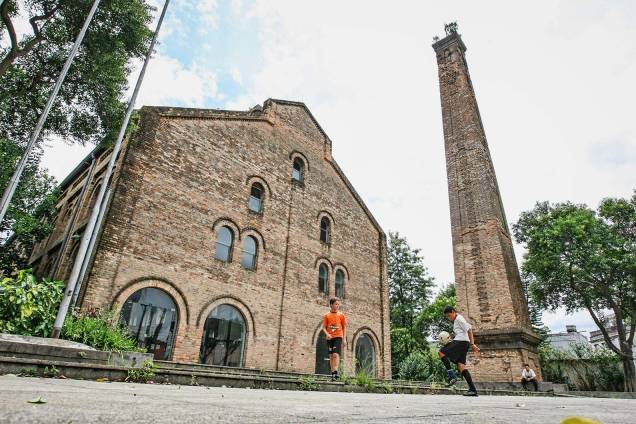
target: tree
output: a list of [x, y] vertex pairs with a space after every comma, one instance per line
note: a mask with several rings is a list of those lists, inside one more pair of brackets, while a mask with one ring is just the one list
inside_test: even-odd
[[[636, 369], [634, 362], [633, 346], [636, 324], [636, 194], [630, 199], [604, 199], [596, 212], [586, 206], [569, 203], [550, 204], [546, 202], [536, 204], [533, 210], [524, 212], [513, 228], [517, 241], [524, 244], [528, 250], [523, 262], [522, 271], [529, 284], [529, 294], [538, 307], [553, 310], [562, 306], [569, 312], [586, 309], [602, 333], [606, 343], [622, 360], [625, 378], [625, 391], [636, 392]], [[609, 335], [609, 323], [604, 317], [608, 310], [614, 314], [619, 346], [614, 346]]]
[[[98, 9], [45, 124], [45, 136], [57, 135], [69, 142], [111, 142], [115, 138], [124, 113], [124, 106], [121, 99], [127, 87], [127, 78], [131, 70], [131, 60], [145, 56], [152, 32], [147, 26], [151, 20], [151, 8], [145, 0], [103, 0]], [[0, 38], [6, 33], [8, 37], [0, 51], [0, 136], [23, 147], [31, 133], [92, 4], [94, 0], [5, 0], [0, 9], [1, 27]], [[16, 29], [15, 21], [20, 16], [28, 16], [31, 32], [21, 36]]]
[[427, 347], [426, 337], [416, 328], [416, 319], [419, 313], [425, 308], [432, 293], [432, 288], [435, 284], [426, 267], [423, 263], [423, 259], [419, 254], [419, 249], [411, 249], [406, 240], [397, 233], [389, 233], [388, 268], [390, 308], [392, 355], [394, 372], [397, 372], [397, 366], [414, 351], [424, 351]]
[[[51, 232], [56, 214], [55, 204], [58, 197], [55, 179], [47, 174], [46, 170], [38, 169], [40, 154], [35, 154], [30, 157], [17, 190], [3, 222], [0, 223], [0, 274], [10, 275], [18, 269], [27, 268], [29, 256], [35, 244], [45, 238]], [[21, 149], [15, 144], [0, 138], [0, 164], [13, 163], [21, 153]], [[3, 166], [0, 170], [0, 192], [6, 187], [11, 176], [12, 168]]]
[[416, 319], [416, 326], [426, 339], [434, 338], [442, 331], [453, 332], [453, 324], [445, 316], [443, 312], [446, 306], [456, 306], [456, 291], [455, 284], [449, 284], [438, 293], [432, 302], [427, 305], [420, 313]]

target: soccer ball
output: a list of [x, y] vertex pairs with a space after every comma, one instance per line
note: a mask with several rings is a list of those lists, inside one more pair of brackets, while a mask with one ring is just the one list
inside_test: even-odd
[[441, 344], [444, 345], [448, 344], [451, 341], [449, 332], [443, 331], [438, 334], [438, 339]]

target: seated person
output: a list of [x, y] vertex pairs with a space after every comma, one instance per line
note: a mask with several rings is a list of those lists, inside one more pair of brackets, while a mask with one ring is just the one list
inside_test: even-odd
[[521, 377], [521, 382], [524, 389], [527, 390], [527, 383], [530, 382], [533, 384], [535, 392], [536, 391], [538, 391], [538, 382], [536, 377], [536, 373], [531, 369], [530, 368], [528, 363], [524, 364], [524, 369], [522, 370]]

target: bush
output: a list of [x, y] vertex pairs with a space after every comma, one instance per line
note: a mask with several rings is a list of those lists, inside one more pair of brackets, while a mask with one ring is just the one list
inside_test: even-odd
[[595, 349], [587, 345], [577, 344], [572, 346], [569, 351], [557, 351], [546, 343], [539, 346], [539, 354], [544, 380], [568, 385], [571, 390], [594, 391], [622, 391], [624, 379], [620, 358], [612, 351], [605, 348]]
[[28, 268], [17, 272], [16, 278], [6, 277], [0, 281], [0, 332], [22, 335], [48, 337], [52, 330], [56, 317], [58, 305], [63, 295], [63, 283], [59, 281], [44, 279], [39, 283]]
[[131, 337], [118, 323], [116, 315], [112, 312], [80, 313], [67, 317], [63, 327], [61, 337], [68, 340], [86, 344], [99, 350], [108, 351], [133, 351], [144, 352], [147, 350], [137, 347], [137, 341]]
[[398, 375], [400, 379], [406, 380], [423, 381], [427, 382], [444, 381], [446, 375], [446, 371], [441, 361], [439, 360], [436, 349], [431, 348], [423, 352], [415, 352], [411, 354], [403, 361], [399, 364], [398, 371]]
[[414, 352], [405, 358], [399, 365], [399, 369], [398, 374], [400, 379], [407, 380], [425, 381], [429, 375], [429, 368], [425, 354], [418, 352]]
[[156, 376], [157, 368], [151, 359], [147, 359], [141, 368], [129, 368], [127, 377], [125, 380], [126, 382], [141, 383], [147, 383], [151, 381]]

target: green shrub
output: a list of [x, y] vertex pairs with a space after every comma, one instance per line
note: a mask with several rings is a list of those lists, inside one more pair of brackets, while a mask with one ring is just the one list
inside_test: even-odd
[[429, 365], [426, 356], [419, 352], [414, 352], [407, 356], [398, 366], [398, 374], [400, 379], [407, 380], [412, 380], [423, 381], [427, 379], [429, 375]]
[[355, 381], [358, 386], [363, 387], [368, 391], [372, 391], [376, 388], [376, 384], [374, 379], [372, 375], [363, 369], [356, 373], [355, 377]]
[[312, 376], [302, 376], [298, 379], [299, 385], [299, 389], [305, 391], [315, 391], [319, 388], [317, 383], [316, 382], [316, 378]]
[[22, 335], [48, 337], [51, 333], [57, 312], [57, 308], [63, 296], [63, 283], [59, 281], [44, 279], [39, 283], [29, 269], [19, 270], [15, 278], [5, 277], [0, 281], [0, 332]]
[[62, 331], [61, 337], [65, 339], [85, 344], [100, 350], [107, 351], [132, 351], [145, 352], [145, 349], [139, 348], [135, 339], [130, 336], [118, 323], [117, 316], [112, 312], [98, 312], [93, 314], [85, 313], [81, 313], [67, 316]]
[[129, 368], [127, 377], [125, 381], [129, 382], [142, 383], [146, 383], [152, 380], [156, 374], [157, 368], [151, 359], [147, 359], [141, 368]]

